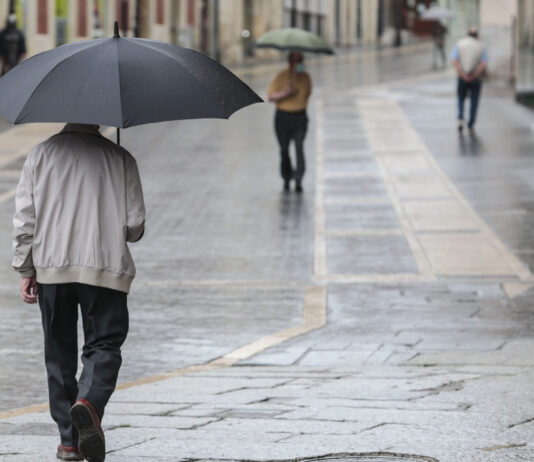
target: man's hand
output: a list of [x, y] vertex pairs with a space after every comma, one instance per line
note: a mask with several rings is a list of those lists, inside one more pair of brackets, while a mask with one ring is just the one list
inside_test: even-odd
[[289, 83], [286, 87], [284, 91], [287, 99], [297, 94], [298, 92], [298, 90], [292, 85], [294, 84]]
[[29, 304], [33, 304], [37, 303], [37, 286], [36, 277], [34, 276], [30, 278], [21, 278], [20, 287], [21, 296], [24, 302]]

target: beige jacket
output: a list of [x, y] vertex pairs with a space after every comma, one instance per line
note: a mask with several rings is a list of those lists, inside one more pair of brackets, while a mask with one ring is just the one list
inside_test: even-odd
[[67, 124], [61, 132], [34, 148], [27, 158], [23, 168], [15, 199], [13, 268], [23, 277], [35, 276], [39, 283], [48, 284], [77, 282], [109, 288], [128, 293], [135, 274], [135, 267], [126, 242], [137, 242], [144, 233], [145, 210], [141, 183], [135, 159], [124, 149], [103, 137], [94, 125]]

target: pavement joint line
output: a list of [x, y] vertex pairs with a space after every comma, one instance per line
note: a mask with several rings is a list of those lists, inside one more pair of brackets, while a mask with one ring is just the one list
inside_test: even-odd
[[367, 236], [379, 236], [398, 235], [402, 235], [403, 233], [402, 229], [394, 228], [389, 229], [337, 229], [327, 230], [326, 235], [334, 237]]
[[[323, 327], [327, 321], [327, 291], [325, 286], [307, 286], [305, 290], [301, 324], [260, 338], [248, 344], [238, 348], [218, 358], [203, 364], [190, 366], [173, 371], [163, 373], [120, 384], [115, 389], [124, 390], [198, 372], [202, 372], [229, 367], [241, 361], [249, 358], [271, 347], [293, 338]], [[13, 417], [45, 411], [49, 409], [48, 404], [37, 404], [21, 408], [0, 412], [0, 421]]]
[[315, 100], [316, 128], [315, 132], [316, 136], [316, 149], [315, 170], [316, 174], [315, 189], [315, 206], [314, 229], [315, 233], [314, 242], [314, 275], [319, 276], [323, 276], [327, 274], [327, 260], [326, 237], [326, 218], [324, 202], [324, 152], [323, 123], [324, 119], [323, 102], [319, 97]]

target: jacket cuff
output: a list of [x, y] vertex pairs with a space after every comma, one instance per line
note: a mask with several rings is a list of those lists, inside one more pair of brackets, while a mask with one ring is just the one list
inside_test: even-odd
[[34, 268], [28, 268], [24, 269], [16, 269], [16, 270], [19, 274], [21, 278], [31, 278], [35, 276], [36, 274], [36, 272]]

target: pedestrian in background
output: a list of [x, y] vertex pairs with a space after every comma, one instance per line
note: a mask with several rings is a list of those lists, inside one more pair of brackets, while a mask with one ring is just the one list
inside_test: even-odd
[[[441, 68], [445, 68], [447, 60], [446, 61], [445, 45], [447, 32], [447, 28], [440, 21], [435, 21], [432, 27], [432, 35], [434, 47], [433, 48], [433, 68], [436, 69]], [[439, 66], [438, 61], [442, 61]]]
[[[32, 150], [24, 164], [15, 199], [13, 268], [21, 275], [20, 291], [24, 302], [32, 304], [38, 301], [41, 309], [51, 414], [58, 426], [61, 440], [56, 456], [63, 460], [81, 460], [85, 458], [92, 462], [102, 462], [105, 458], [105, 439], [100, 423], [107, 403], [115, 388], [121, 362], [121, 346], [126, 338], [129, 327], [127, 297], [136, 270], [126, 243], [139, 241], [144, 232], [145, 210], [141, 185], [136, 162], [128, 152], [102, 136], [95, 125], [67, 124], [63, 130]], [[82, 356], [83, 369], [78, 383], [76, 377], [78, 362], [77, 327], [79, 303], [85, 339]]]
[[468, 124], [469, 131], [473, 131], [477, 113], [482, 84], [481, 77], [487, 66], [488, 58], [487, 53], [483, 44], [478, 38], [478, 30], [473, 27], [469, 29], [468, 36], [459, 40], [452, 50], [451, 58], [458, 74], [457, 90], [458, 102], [458, 130], [462, 133], [464, 126], [464, 102], [467, 95], [470, 95], [470, 110]]
[[[310, 76], [304, 69], [303, 54], [299, 52], [290, 52], [288, 59], [288, 68], [278, 73], [270, 85], [268, 91], [268, 100], [276, 103], [275, 130], [280, 147], [281, 163], [280, 170], [284, 183], [284, 191], [289, 191], [291, 178], [295, 180], [295, 192], [302, 192], [302, 181], [305, 171], [304, 142], [307, 130], [308, 120], [306, 110], [309, 97], [311, 93], [312, 85]], [[296, 157], [296, 169], [293, 171], [289, 150], [292, 139], [295, 143]]]
[[24, 57], [26, 53], [26, 43], [24, 34], [16, 25], [16, 15], [10, 15], [7, 20], [5, 29], [0, 32], [0, 55], [2, 62], [2, 67], [1, 74], [3, 75], [18, 64]]

